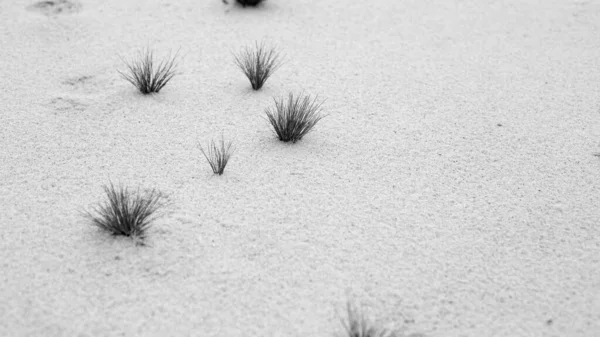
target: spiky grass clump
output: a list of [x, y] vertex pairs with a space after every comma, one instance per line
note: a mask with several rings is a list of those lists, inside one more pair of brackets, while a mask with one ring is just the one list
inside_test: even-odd
[[312, 100], [310, 95], [305, 95], [301, 93], [295, 96], [293, 93], [289, 93], [287, 103], [283, 97], [278, 99], [274, 98], [275, 107], [266, 108], [265, 113], [268, 119], [279, 139], [284, 142], [295, 142], [301, 139], [324, 117], [321, 113], [323, 101], [319, 101], [317, 95]]
[[235, 62], [249, 80], [253, 89], [256, 90], [260, 90], [266, 81], [281, 65], [281, 57], [279, 52], [273, 47], [267, 47], [264, 42], [259, 43], [255, 42], [254, 48], [249, 47], [245, 47], [239, 54], [235, 55]]
[[234, 151], [232, 148], [233, 143], [232, 141], [226, 142], [222, 136], [219, 145], [212, 139], [207, 148], [206, 152], [200, 143], [198, 145], [201, 151], [211, 167], [214, 174], [222, 175], [229, 160]]
[[125, 187], [121, 186], [115, 187], [112, 182], [108, 185], [103, 186], [107, 198], [104, 202], [97, 205], [90, 211], [87, 211], [83, 214], [90, 220], [91, 224], [96, 226], [114, 235], [121, 235], [138, 239], [144, 239], [146, 231], [154, 220], [158, 217], [157, 212], [163, 205], [162, 200], [164, 195], [155, 189], [142, 193], [138, 190], [134, 192]]
[[[237, 2], [238, 3], [244, 7], [248, 6], [255, 7], [257, 6], [265, 0], [236, 0]], [[223, 0], [223, 2], [227, 4], [230, 3], [226, 0]]]
[[154, 52], [147, 48], [138, 53], [138, 57], [131, 61], [127, 61], [121, 57], [128, 69], [124, 72], [117, 70], [122, 77], [136, 87], [143, 94], [158, 93], [176, 74], [177, 61], [178, 51], [174, 56], [170, 56], [157, 64], [154, 58]]
[[401, 335], [399, 331], [382, 327], [374, 323], [368, 319], [349, 301], [347, 304], [347, 312], [348, 316], [347, 321], [342, 319], [342, 323], [346, 332], [346, 337], [400, 337]]

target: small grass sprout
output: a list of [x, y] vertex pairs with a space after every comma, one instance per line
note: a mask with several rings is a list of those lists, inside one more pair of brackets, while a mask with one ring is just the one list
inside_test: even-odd
[[211, 167], [214, 174], [222, 175], [229, 160], [234, 151], [232, 147], [233, 143], [232, 141], [226, 142], [222, 136], [219, 145], [213, 139], [209, 144], [207, 150], [204, 149], [200, 143], [198, 145], [202, 153]]
[[278, 99], [274, 98], [275, 107], [270, 107], [265, 109], [265, 113], [269, 122], [272, 126], [279, 140], [286, 142], [295, 142], [303, 138], [321, 119], [325, 117], [321, 112], [324, 101], [318, 100], [318, 95], [313, 98], [309, 95], [289, 93], [287, 101], [282, 97]]
[[346, 332], [345, 337], [401, 337], [400, 331], [384, 328], [374, 323], [365, 317], [365, 315], [358, 310], [349, 300], [347, 306], [347, 312], [348, 316], [347, 321], [342, 319], [342, 324]]
[[136, 87], [141, 93], [145, 95], [153, 93], [158, 93], [176, 74], [178, 52], [173, 56], [170, 55], [158, 63], [155, 60], [153, 51], [148, 48], [146, 48], [139, 52], [137, 57], [131, 61], [127, 61], [122, 57], [120, 57], [128, 69], [124, 72], [117, 70], [122, 77]]
[[112, 183], [103, 186], [107, 198], [104, 202], [97, 205], [90, 210], [83, 213], [88, 218], [91, 224], [116, 236], [121, 235], [138, 239], [143, 240], [147, 230], [155, 219], [158, 218], [157, 211], [164, 206], [162, 201], [164, 197], [162, 193], [154, 189], [148, 191], [142, 192], [138, 189], [134, 191], [120, 185], [115, 187]]
[[234, 56], [236, 65], [239, 67], [249, 80], [254, 91], [255, 90], [260, 90], [268, 78], [281, 66], [282, 60], [279, 52], [273, 47], [267, 47], [264, 41], [260, 43], [256, 42], [254, 48], [250, 47], [246, 47], [238, 54]]

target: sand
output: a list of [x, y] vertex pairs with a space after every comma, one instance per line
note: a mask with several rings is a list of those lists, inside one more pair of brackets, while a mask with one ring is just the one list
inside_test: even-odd
[[[600, 159], [593, 154], [600, 151], [600, 0], [389, 0], [349, 1], [269, 0], [259, 9], [226, 6], [220, 0], [83, 0], [34, 6], [36, 1], [0, 1], [0, 96], [2, 100], [0, 170], [0, 336], [331, 336], [344, 332], [340, 322], [348, 299], [358, 303], [373, 320], [401, 328], [405, 335], [444, 336], [600, 336]], [[168, 195], [169, 208], [150, 230], [144, 246], [136, 246], [129, 238], [111, 236], [91, 226], [79, 213], [104, 200], [102, 186], [110, 181], [133, 187], [155, 188]], [[279, 143], [263, 114], [274, 97], [301, 91], [327, 99], [322, 111], [328, 114], [305, 138], [295, 144]], [[119, 56], [129, 58], [148, 45], [161, 57], [180, 50], [179, 74], [157, 95], [143, 96], [116, 73], [125, 67]], [[284, 64], [257, 93], [233, 62], [232, 53], [257, 40], [266, 40], [286, 55]], [[221, 135], [235, 141], [236, 151], [223, 176], [214, 176], [197, 146]]]

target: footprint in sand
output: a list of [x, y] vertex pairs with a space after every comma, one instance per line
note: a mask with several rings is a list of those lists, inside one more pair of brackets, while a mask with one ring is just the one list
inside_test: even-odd
[[56, 97], [50, 101], [49, 106], [58, 113], [71, 112], [82, 112], [86, 109], [87, 105], [75, 99], [70, 98], [66, 97]]
[[94, 76], [85, 75], [83, 76], [79, 76], [70, 78], [64, 81], [63, 80], [63, 84], [72, 86], [77, 87], [83, 86], [88, 83], [93, 77]]
[[78, 92], [83, 93], [89, 94], [97, 92], [99, 85], [102, 85], [96, 77], [89, 75], [80, 76], [72, 77], [62, 81], [62, 84], [69, 88], [69, 90], [73, 90]]
[[51, 16], [59, 15], [64, 14], [70, 14], [78, 12], [81, 8], [81, 4], [74, 0], [48, 0], [44, 1], [39, 1], [25, 8], [30, 11], [37, 12], [44, 15]]

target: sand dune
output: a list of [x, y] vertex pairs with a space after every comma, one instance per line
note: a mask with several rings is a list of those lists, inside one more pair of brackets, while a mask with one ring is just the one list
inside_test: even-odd
[[[296, 1], [268, 0], [258, 8], [225, 5], [219, 0], [64, 0], [40, 1], [0, 1], [0, 90], [1, 104], [0, 227], [0, 336], [330, 336], [344, 333], [341, 323], [347, 299], [361, 305], [373, 320], [399, 328], [405, 336], [600, 336], [600, 159], [593, 154], [600, 152], [600, 0], [446, 0]], [[127, 186], [159, 190], [167, 196], [165, 214], [150, 227], [144, 246], [137, 245], [128, 237], [113, 237], [90, 225], [81, 213], [104, 199], [102, 186], [111, 181]], [[303, 139], [293, 144], [278, 141], [263, 112], [277, 97], [300, 91], [326, 99], [322, 111], [327, 114]], [[150, 46], [161, 59], [179, 50], [178, 74], [156, 95], [143, 95], [117, 73], [138, 50]], [[261, 39], [277, 47], [286, 60], [257, 92], [234, 63], [233, 53]], [[236, 151], [222, 176], [213, 175], [198, 146], [221, 135], [235, 142]]]

